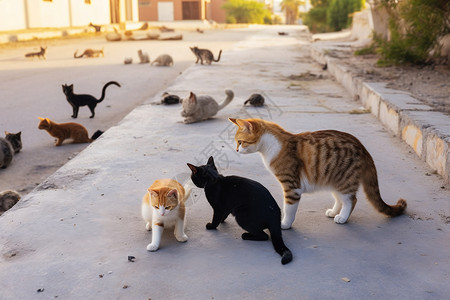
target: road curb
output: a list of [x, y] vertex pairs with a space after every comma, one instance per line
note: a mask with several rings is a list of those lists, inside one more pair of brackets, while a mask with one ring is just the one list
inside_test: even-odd
[[419, 157], [429, 165], [434, 170], [443, 177], [446, 183], [450, 183], [450, 118], [439, 112], [433, 111], [433, 108], [419, 101], [406, 92], [390, 89], [386, 87], [386, 83], [369, 82], [365, 82], [343, 64], [336, 59], [326, 55], [326, 51], [312, 44], [310, 54], [313, 59], [322, 64], [327, 64], [327, 71], [350, 92], [353, 97], [358, 98], [367, 109], [383, 124], [394, 134], [409, 145]]

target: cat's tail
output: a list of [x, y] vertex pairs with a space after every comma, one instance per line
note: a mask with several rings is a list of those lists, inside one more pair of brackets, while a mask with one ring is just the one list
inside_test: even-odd
[[193, 187], [195, 187], [195, 186], [191, 180], [189, 178], [184, 185], [183, 187], [185, 191], [184, 201], [186, 201], [189, 197]]
[[109, 81], [109, 82], [105, 84], [102, 90], [102, 94], [100, 99], [97, 100], [97, 103], [99, 103], [104, 100], [106, 89], [108, 86], [113, 84], [119, 87], [121, 87], [121, 86], [118, 82], [114, 81]]
[[82, 58], [83, 56], [83, 54], [82, 54], [78, 56], [77, 55], [77, 51], [78, 51], [77, 49], [74, 53], [74, 58]]
[[234, 94], [232, 90], [227, 89], [226, 91], [225, 89], [225, 92], [227, 96], [227, 97], [223, 102], [219, 104], [219, 108], [217, 109], [221, 110], [222, 109], [231, 102], [234, 97]]
[[407, 202], [403, 198], [399, 199], [396, 205], [389, 205], [385, 203], [381, 197], [379, 187], [376, 168], [373, 161], [370, 156], [368, 160], [369, 161], [368, 165], [364, 169], [362, 176], [362, 183], [364, 191], [368, 200], [379, 212], [384, 214], [388, 216], [394, 217], [402, 214], [405, 210], [407, 206]]
[[218, 56], [219, 57], [215, 60], [214, 58], [213, 61], [215, 62], [219, 62], [221, 57], [222, 50], [220, 50]]
[[282, 235], [281, 225], [278, 218], [277, 220], [279, 221], [273, 221], [271, 225], [269, 225], [269, 230], [273, 246], [275, 250], [281, 257], [281, 263], [284, 265], [292, 261], [293, 257], [292, 253], [283, 242]]
[[104, 132], [100, 130], [98, 130], [92, 135], [91, 140], [96, 140], [99, 136], [103, 134]]

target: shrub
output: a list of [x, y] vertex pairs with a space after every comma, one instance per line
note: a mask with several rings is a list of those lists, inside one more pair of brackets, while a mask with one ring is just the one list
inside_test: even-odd
[[266, 8], [264, 4], [253, 0], [229, 0], [223, 4], [222, 7], [227, 13], [227, 17], [226, 19], [228, 23], [249, 23], [264, 24], [266, 20], [271, 20], [271, 15], [270, 11]]

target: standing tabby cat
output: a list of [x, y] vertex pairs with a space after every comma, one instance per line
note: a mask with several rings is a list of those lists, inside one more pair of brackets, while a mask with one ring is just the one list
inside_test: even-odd
[[15, 153], [18, 153], [22, 149], [21, 132], [17, 133], [10, 133], [5, 131], [5, 138], [0, 138], [0, 168], [4, 168], [8, 167], [11, 162], [13, 158]]
[[200, 59], [200, 61], [202, 65], [204, 60], [209, 66], [213, 61], [215, 62], [219, 62], [221, 56], [222, 50], [219, 51], [219, 54], [217, 59], [214, 59], [214, 56], [212, 52], [208, 49], [200, 49], [197, 47], [190, 47], [191, 50], [197, 58], [196, 63], [196, 65]]
[[55, 146], [60, 146], [65, 139], [72, 139], [72, 143], [88, 143], [92, 142], [100, 136], [103, 132], [99, 130], [96, 131], [90, 139], [88, 133], [85, 127], [80, 124], [71, 122], [69, 123], [56, 123], [47, 118], [39, 118], [40, 120], [38, 127], [41, 130], [46, 130], [49, 134], [57, 139], [55, 142]]
[[94, 96], [86, 94], [75, 94], [73, 91], [73, 84], [69, 85], [66, 84], [62, 85], [63, 92], [66, 96], [66, 98], [70, 105], [72, 106], [73, 110], [72, 118], [77, 118], [80, 105], [81, 106], [88, 106], [91, 112], [90, 118], [94, 118], [95, 114], [95, 109], [98, 103], [102, 102], [104, 100], [106, 88], [110, 85], [114, 84], [119, 87], [122, 85], [114, 81], [110, 81], [103, 86], [101, 98], [97, 100]]
[[347, 133], [333, 130], [325, 130], [295, 134], [288, 132], [277, 124], [259, 119], [228, 119], [238, 127], [235, 137], [237, 144], [236, 151], [244, 154], [258, 152], [262, 155], [266, 168], [272, 172], [281, 184], [284, 194], [284, 216], [282, 222], [282, 229], [289, 229], [294, 221], [296, 212], [302, 193], [311, 192], [322, 189], [331, 189], [335, 200], [334, 206], [326, 211], [326, 216], [333, 217], [335, 222], [341, 224], [346, 223], [357, 201], [356, 194], [358, 189], [361, 184], [369, 201], [379, 212], [389, 216], [396, 216], [403, 213], [407, 205], [405, 199], [400, 199], [396, 205], [390, 206], [382, 200], [379, 189], [376, 167], [370, 154], [357, 138]]
[[213, 217], [211, 223], [206, 224], [206, 229], [216, 229], [221, 222], [224, 222], [230, 213], [235, 216], [236, 221], [246, 232], [241, 235], [242, 239], [259, 241], [268, 240], [268, 236], [263, 229], [268, 229], [270, 233], [274, 249], [282, 258], [282, 264], [289, 263], [292, 259], [292, 253], [286, 246], [283, 241], [280, 223], [281, 219], [281, 212], [275, 200], [270, 193], [264, 186], [257, 182], [247, 178], [236, 176], [223, 176], [219, 174], [215, 165], [212, 155], [206, 165], [197, 167], [191, 164], [187, 164], [192, 172], [191, 178], [195, 185], [200, 188], [204, 188], [207, 199], [213, 209]]
[[223, 108], [231, 102], [234, 96], [233, 90], [225, 90], [227, 97], [220, 105], [210, 96], [204, 95], [198, 96], [191, 91], [189, 98], [182, 100], [182, 109], [181, 116], [185, 117], [184, 122], [188, 124], [197, 122], [205, 120], [210, 118], [214, 116], [217, 112]]
[[147, 251], [155, 251], [159, 249], [162, 235], [164, 228], [173, 226], [175, 227], [174, 234], [176, 239], [180, 242], [187, 242], [188, 236], [184, 233], [185, 223], [185, 201], [189, 196], [191, 188], [188, 184], [184, 187], [178, 181], [171, 179], [161, 179], [154, 181], [143, 198], [141, 206], [141, 213], [143, 218], [146, 222], [146, 229], [152, 232], [152, 242], [147, 247]]

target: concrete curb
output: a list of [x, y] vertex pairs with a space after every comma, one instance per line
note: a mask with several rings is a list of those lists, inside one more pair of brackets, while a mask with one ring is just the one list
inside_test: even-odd
[[386, 83], [369, 82], [365, 82], [344, 65], [336, 59], [326, 55], [326, 51], [321, 47], [317, 47], [313, 44], [311, 48], [311, 57], [321, 64], [327, 64], [328, 70], [331, 75], [347, 89], [350, 94], [359, 99], [366, 108], [375, 116], [393, 133], [403, 141], [413, 148], [414, 152], [434, 170], [443, 177], [446, 182], [450, 183], [450, 118], [442, 113], [434, 111], [431, 107], [419, 101], [406, 92], [386, 88]]

